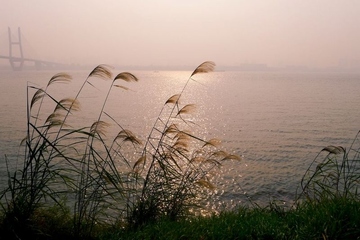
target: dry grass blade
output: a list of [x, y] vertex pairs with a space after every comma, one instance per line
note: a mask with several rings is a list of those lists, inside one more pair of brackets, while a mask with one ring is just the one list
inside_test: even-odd
[[198, 66], [193, 72], [190, 77], [191, 77], [199, 73], [206, 73], [214, 71], [215, 67], [216, 66], [214, 62], [210, 61], [207, 61], [203, 63]]
[[30, 109], [32, 109], [33, 105], [38, 101], [44, 96], [44, 90], [42, 89], [38, 89], [33, 96], [32, 101], [31, 99]]
[[123, 73], [119, 73], [115, 78], [114, 81], [118, 80], [119, 79], [123, 80], [127, 82], [134, 82], [138, 81], [138, 78], [134, 75], [128, 72], [121, 72]]
[[109, 126], [111, 125], [103, 121], [98, 121], [93, 123], [90, 129], [90, 133], [94, 135], [97, 134], [105, 136], [106, 135], [105, 132], [107, 131], [105, 131], [108, 126]]
[[180, 94], [176, 94], [174, 95], [167, 100], [165, 104], [171, 103], [175, 103], [178, 102], [179, 98], [180, 98]]
[[112, 73], [109, 68], [112, 68], [108, 65], [100, 64], [102, 65], [99, 65], [95, 68], [93, 70], [89, 75], [88, 77], [99, 77], [105, 79], [111, 79], [112, 77]]
[[339, 154], [345, 152], [345, 149], [341, 146], [335, 146], [329, 145], [331, 146], [328, 146], [322, 149], [322, 151], [326, 151], [332, 154]]
[[187, 104], [189, 105], [185, 105], [183, 108], [182, 107], [179, 111], [177, 115], [183, 114], [187, 114], [191, 113], [195, 111], [196, 107], [194, 104]]
[[72, 76], [66, 73], [57, 73], [59, 74], [55, 74], [49, 81], [47, 86], [49, 86], [54, 83], [56, 82], [65, 83], [70, 82], [72, 80]]

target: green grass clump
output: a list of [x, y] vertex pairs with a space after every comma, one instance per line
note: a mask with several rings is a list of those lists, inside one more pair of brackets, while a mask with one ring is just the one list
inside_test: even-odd
[[198, 217], [175, 222], [165, 219], [146, 226], [136, 231], [114, 231], [104, 237], [104, 239], [356, 239], [360, 237], [360, 202], [349, 199], [340, 198], [313, 203], [304, 203], [300, 205], [296, 209], [279, 211], [272, 208], [240, 208], [236, 211], [228, 212], [224, 212], [218, 215], [210, 217]]

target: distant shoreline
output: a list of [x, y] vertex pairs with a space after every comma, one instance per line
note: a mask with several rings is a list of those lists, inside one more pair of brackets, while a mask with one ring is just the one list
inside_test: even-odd
[[[216, 67], [215, 72], [235, 71], [248, 72], [310, 72], [324, 72], [347, 73], [360, 73], [360, 68], [350, 68], [338, 66], [330, 67], [319, 68], [315, 68], [304, 66], [299, 66], [291, 65], [280, 67], [271, 67], [265, 64], [241, 64], [232, 66], [220, 65]], [[126, 65], [127, 66], [116, 65], [108, 64], [116, 69], [136, 70], [145, 71], [191, 71], [192, 67], [184, 65], [175, 66], [151, 65], [144, 66]], [[55, 70], [59, 71], [80, 70], [86, 70], [93, 69], [96, 65], [91, 65], [66, 64], [56, 67], [44, 67], [40, 69], [37, 69], [33, 66], [29, 65], [25, 65], [22, 71], [42, 71]], [[0, 64], [0, 71], [12, 71], [11, 66], [6, 64]]]

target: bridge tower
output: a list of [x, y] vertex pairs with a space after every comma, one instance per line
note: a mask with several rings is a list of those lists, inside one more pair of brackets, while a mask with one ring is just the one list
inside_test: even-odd
[[[10, 28], [8, 26], [9, 44], [9, 61], [13, 70], [18, 71], [22, 70], [24, 63], [24, 59], [21, 41], [21, 31], [19, 26], [18, 31], [18, 41], [12, 41], [11, 32]], [[13, 47], [14, 45], [18, 47], [19, 52], [20, 56], [13, 56]]]

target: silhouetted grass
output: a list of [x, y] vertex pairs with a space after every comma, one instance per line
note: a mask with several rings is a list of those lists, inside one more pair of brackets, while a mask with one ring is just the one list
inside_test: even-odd
[[[173, 220], [189, 215], [204, 207], [204, 202], [214, 187], [211, 182], [212, 174], [226, 160], [240, 160], [237, 156], [229, 154], [217, 148], [219, 140], [204, 140], [191, 133], [192, 123], [186, 118], [195, 108], [193, 104], [182, 105], [180, 101], [182, 94], [195, 75], [213, 71], [215, 64], [211, 62], [204, 62], [193, 71], [181, 92], [170, 97], [164, 104], [144, 144], [131, 130], [125, 128], [115, 119], [105, 111], [108, 99], [114, 88], [128, 90], [120, 82], [138, 82], [137, 77], [126, 71], [113, 76], [110, 67], [106, 65], [99, 65], [89, 74], [74, 97], [68, 97], [58, 100], [50, 92], [55, 84], [71, 82], [71, 76], [65, 73], [60, 73], [51, 78], [44, 89], [29, 83], [27, 89], [27, 132], [23, 142], [24, 152], [22, 164], [14, 170], [10, 168], [17, 164], [8, 165], [8, 186], [0, 195], [4, 216], [3, 229], [9, 238], [20, 239], [29, 237], [44, 236], [33, 222], [39, 214], [54, 206], [64, 211], [69, 209], [72, 235], [77, 238], [87, 238], [94, 235], [95, 228], [105, 223], [121, 222], [128, 227], [134, 228], [166, 216]], [[85, 88], [93, 88], [98, 79], [109, 80], [108, 89], [99, 112], [91, 112], [95, 120], [90, 126], [73, 127], [71, 118], [82, 109], [79, 98]], [[106, 131], [112, 125], [119, 133], [112, 139], [107, 138]], [[138, 153], [137, 159], [129, 158], [128, 152]], [[32, 90], [34, 94], [30, 97]]]
[[330, 146], [323, 148], [313, 161], [302, 178], [301, 183], [302, 192], [301, 193], [298, 200], [305, 198], [311, 201], [319, 201], [325, 199], [331, 199], [339, 197], [348, 198], [352, 198], [359, 201], [360, 193], [360, 162], [359, 131], [348, 149], [341, 146]]
[[[358, 239], [360, 235], [360, 202], [352, 199], [337, 198], [335, 199], [303, 203], [291, 210], [282, 210], [278, 208], [248, 208], [242, 207], [230, 212], [225, 211], [217, 215], [205, 217], [192, 217], [175, 221], [165, 218], [143, 225], [135, 230], [126, 228], [121, 224], [99, 224], [94, 227], [91, 236], [83, 237], [74, 236], [72, 229], [72, 223], [71, 214], [57, 207], [37, 210], [29, 220], [32, 228], [37, 230], [36, 235], [32, 234], [24, 235], [22, 239]], [[5, 225], [1, 224], [2, 239], [6, 239], [3, 234]]]

